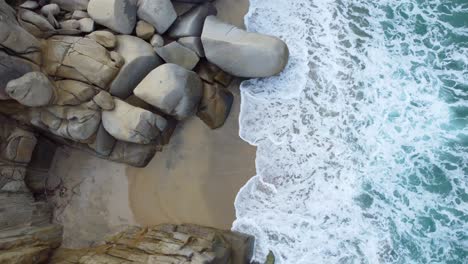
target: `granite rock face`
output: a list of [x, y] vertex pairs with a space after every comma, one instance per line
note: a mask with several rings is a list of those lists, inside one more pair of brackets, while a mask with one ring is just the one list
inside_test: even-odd
[[45, 129], [56, 135], [76, 141], [86, 143], [91, 141], [94, 134], [96, 133], [101, 121], [101, 115], [99, 110], [91, 109], [85, 104], [74, 106], [50, 106], [36, 110], [32, 109], [31, 112], [31, 123], [38, 127]]
[[155, 140], [161, 131], [165, 130], [166, 123], [165, 119], [151, 112], [131, 105], [123, 101], [116, 99], [115, 102], [115, 108], [110, 111], [103, 111], [102, 116], [102, 123], [107, 132], [115, 138], [123, 141], [142, 144], [148, 144]]
[[119, 71], [120, 66], [117, 59], [115, 59], [109, 51], [94, 40], [89, 38], [66, 36], [55, 36], [47, 39], [43, 53], [44, 61], [44, 68], [47, 74], [51, 76], [76, 80], [95, 85], [105, 90]]
[[138, 7], [137, 14], [139, 18], [153, 25], [156, 30], [159, 34], [164, 34], [173, 23], [177, 19], [177, 15], [172, 4], [170, 0], [138, 0]]
[[127, 35], [120, 35], [116, 37], [117, 39], [117, 48], [114, 50], [123, 57], [125, 62], [117, 76], [115, 77], [110, 86], [109, 92], [114, 96], [124, 99], [132, 94], [133, 90], [142, 79], [152, 70], [161, 64], [162, 62], [156, 54], [153, 48], [150, 44], [139, 38]]
[[17, 101], [23, 105], [32, 107], [45, 106], [50, 104], [54, 100], [55, 94], [55, 89], [53, 85], [46, 75], [40, 72], [30, 72], [17, 79], [13, 80], [7, 83], [6, 91], [9, 96]]
[[284, 69], [288, 61], [289, 53], [288, 49], [285, 43], [276, 37], [247, 32], [229, 24], [225, 23], [212, 15], [206, 18], [201, 38], [205, 53], [207, 59], [229, 74], [240, 77], [253, 78], [266, 77], [276, 75]]
[[124, 34], [128, 34], [132, 33], [136, 23], [136, 18], [137, 6], [134, 0], [90, 0], [88, 7], [88, 13], [93, 20], [97, 23], [107, 27], [119, 33]]
[[153, 227], [145, 228], [131, 227], [108, 240], [102, 250], [98, 248], [94, 248], [76, 251], [59, 251], [52, 257], [51, 264], [66, 263], [71, 260], [84, 264], [99, 263], [113, 264], [130, 262], [145, 263], [191, 263], [220, 264], [224, 263], [239, 264], [249, 263], [252, 253], [254, 241], [252, 237], [235, 232], [218, 230], [206, 227], [191, 225], [161, 225]]
[[174, 116], [177, 120], [182, 120], [194, 114], [194, 113], [202, 95], [202, 82], [196, 73], [185, 69], [175, 64], [166, 63], [160, 66], [148, 74], [140, 83], [135, 90], [134, 94], [141, 99], [157, 108], [165, 113]]
[[184, 46], [177, 42], [172, 42], [162, 47], [155, 48], [156, 52], [165, 62], [170, 63], [176, 64], [187, 69], [188, 70], [192, 70], [196, 65], [199, 61], [199, 58], [196, 53], [192, 50]]

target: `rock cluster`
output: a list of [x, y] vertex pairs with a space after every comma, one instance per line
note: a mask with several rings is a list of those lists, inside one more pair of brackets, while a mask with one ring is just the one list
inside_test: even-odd
[[[278, 38], [247, 32], [221, 21], [216, 17], [217, 11], [211, 1], [134, 0], [62, 0], [24, 1], [15, 9], [0, 0], [0, 101], [0, 112], [36, 128], [58, 142], [90, 151], [104, 158], [137, 166], [144, 166], [168, 139], [177, 122], [196, 115], [212, 129], [222, 126], [229, 114], [234, 97], [227, 88], [233, 77], [265, 77], [277, 74], [285, 67], [288, 59], [288, 47]], [[183, 11], [173, 6], [178, 2], [184, 2], [185, 7]]]
[[58, 250], [53, 256], [50, 263], [54, 264], [77, 263], [89, 264], [94, 263], [106, 263], [110, 264], [125, 263], [166, 263], [219, 264], [223, 263], [242, 264], [248, 263], [252, 255], [253, 245], [254, 241], [252, 237], [235, 232], [227, 231], [222, 231], [210, 228], [193, 225], [160, 225], [154, 227], [146, 228], [132, 227], [108, 240], [105, 245], [94, 248], [75, 250]]
[[12, 264], [31, 263], [46, 263], [51, 251], [61, 245], [62, 235], [62, 228], [50, 222], [52, 211], [50, 206], [46, 201], [35, 199], [26, 186], [24, 181], [27, 174], [27, 168], [33, 155], [33, 151], [38, 141], [34, 133], [21, 127], [12, 120], [0, 115], [0, 213], [0, 263]]

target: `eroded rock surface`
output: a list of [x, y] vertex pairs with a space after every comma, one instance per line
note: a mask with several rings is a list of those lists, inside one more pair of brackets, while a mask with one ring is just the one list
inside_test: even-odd
[[223, 263], [240, 264], [249, 263], [252, 253], [254, 241], [252, 237], [235, 232], [217, 230], [215, 229], [193, 225], [162, 225], [154, 227], [146, 228], [132, 227], [108, 240], [104, 246], [100, 247], [78, 250], [60, 250], [52, 257], [51, 264], [63, 264], [69, 261], [86, 264], [97, 263], [105, 263], [112, 264], [132, 262], [143, 263], [192, 263], [219, 264]]
[[44, 59], [44, 68], [47, 73], [52, 76], [76, 80], [95, 85], [101, 88], [105, 89], [119, 72], [120, 66], [118, 60], [113, 58], [108, 50], [93, 39], [89, 38], [66, 36], [55, 36], [47, 39], [43, 53]]

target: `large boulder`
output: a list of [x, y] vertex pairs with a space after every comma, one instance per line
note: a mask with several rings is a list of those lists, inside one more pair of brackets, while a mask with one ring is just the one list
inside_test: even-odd
[[115, 138], [123, 141], [144, 144], [148, 144], [154, 141], [164, 129], [166, 125], [166, 119], [151, 112], [131, 105], [121, 100], [115, 99], [115, 108], [111, 111], [102, 111], [102, 123], [107, 132]]
[[203, 96], [200, 103], [198, 110], [197, 115], [204, 123], [212, 129], [218, 128], [222, 126], [227, 118], [230, 112], [233, 101], [233, 97], [232, 93], [225, 89], [216, 85], [204, 83]]
[[104, 89], [108, 88], [107, 87], [117, 74], [121, 65], [121, 58], [116, 52], [110, 52], [105, 48], [92, 39], [83, 37], [61, 36], [55, 36], [47, 39], [43, 53], [44, 59], [44, 69], [48, 75], [63, 78], [76, 80], [92, 84]]
[[32, 35], [27, 31], [20, 26], [17, 21], [15, 16], [15, 12], [4, 0], [0, 0], [0, 48], [9, 50], [15, 54], [24, 55], [32, 53], [40, 54], [40, 44], [38, 40]]
[[128, 35], [120, 35], [116, 37], [117, 39], [117, 48], [114, 50], [124, 58], [125, 62], [120, 71], [111, 84], [109, 91], [114, 96], [124, 99], [131, 95], [134, 89], [141, 80], [152, 70], [161, 64], [162, 62], [155, 52], [153, 48], [150, 44], [139, 38]]
[[196, 53], [200, 58], [205, 57], [205, 54], [202, 43], [201, 42], [201, 38], [199, 37], [183, 37], [178, 40], [178, 43], [190, 49]]
[[49, 2], [57, 4], [62, 9], [72, 12], [76, 10], [86, 10], [88, 7], [89, 0], [52, 0]]
[[185, 68], [191, 70], [196, 66], [199, 61], [199, 58], [196, 53], [192, 50], [184, 46], [179, 43], [174, 41], [162, 47], [155, 48], [156, 53], [166, 62], [176, 64]]
[[91, 141], [97, 130], [101, 121], [101, 116], [100, 111], [91, 109], [85, 104], [74, 106], [52, 106], [36, 109], [31, 109], [30, 113], [31, 117], [30, 123], [40, 128], [45, 129], [56, 135], [79, 142], [87, 143]]
[[168, 33], [170, 37], [177, 38], [186, 37], [191, 36], [200, 37], [206, 17], [212, 15], [216, 15], [217, 11], [213, 4], [208, 2], [201, 5], [196, 6], [186, 13], [181, 16], [177, 20], [171, 28]]
[[165, 33], [169, 27], [173, 24], [177, 17], [177, 13], [176, 13], [172, 4], [170, 0], [139, 0], [137, 14], [139, 18], [153, 25], [159, 34]]
[[194, 113], [202, 95], [202, 82], [196, 73], [185, 69], [175, 64], [166, 63], [151, 71], [136, 88], [133, 92], [136, 96], [169, 115], [175, 116], [176, 119], [181, 120], [190, 116]]
[[46, 75], [40, 72], [35, 71], [27, 73], [18, 79], [12, 80], [8, 83], [5, 90], [9, 96], [19, 102], [20, 104], [32, 107], [46, 106], [53, 102], [55, 95], [55, 89], [53, 85]]
[[37, 37], [46, 37], [51, 35], [55, 33], [55, 29], [53, 25], [44, 17], [32, 11], [25, 9], [20, 9], [18, 13], [18, 18], [20, 25], [33, 35]]
[[10, 98], [6, 92], [5, 89], [9, 81], [19, 78], [25, 74], [29, 72], [35, 71], [39, 71], [39, 67], [35, 64], [27, 60], [17, 57], [9, 55], [1, 50], [0, 51], [0, 100], [8, 99]]
[[97, 93], [97, 89], [93, 86], [79, 81], [69, 80], [60, 80], [54, 82], [55, 90], [56, 94], [55, 99], [53, 103], [55, 105], [79, 105], [86, 102], [90, 101]]
[[109, 28], [119, 33], [126, 34], [131, 34], [135, 26], [136, 20], [137, 5], [135, 0], [90, 0], [88, 7], [88, 13], [93, 20], [97, 23]]
[[216, 65], [229, 74], [240, 77], [253, 78], [266, 77], [275, 75], [281, 72], [285, 67], [288, 61], [289, 53], [287, 45], [281, 40], [276, 37], [247, 32], [229, 24], [223, 22], [214, 16], [208, 16], [205, 22], [201, 38], [207, 60]]

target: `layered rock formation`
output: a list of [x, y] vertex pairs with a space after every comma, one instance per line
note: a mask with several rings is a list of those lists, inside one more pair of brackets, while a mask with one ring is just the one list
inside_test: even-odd
[[27, 263], [45, 263], [54, 248], [60, 247], [62, 232], [61, 226], [51, 224], [52, 207], [45, 201], [36, 199], [29, 191], [24, 181], [32, 154], [37, 142], [35, 134], [30, 131], [20, 127], [15, 122], [0, 115], [0, 237], [0, 263], [10, 264]]
[[190, 225], [161, 225], [148, 228], [131, 227], [108, 240], [104, 245], [94, 248], [74, 250], [58, 250], [52, 258], [50, 263], [55, 264], [78, 263], [86, 264], [99, 263], [115, 264], [126, 263], [192, 263], [219, 264], [223, 263], [240, 264], [249, 263], [252, 253], [254, 241], [252, 237], [235, 232], [217, 230], [212, 228]]

